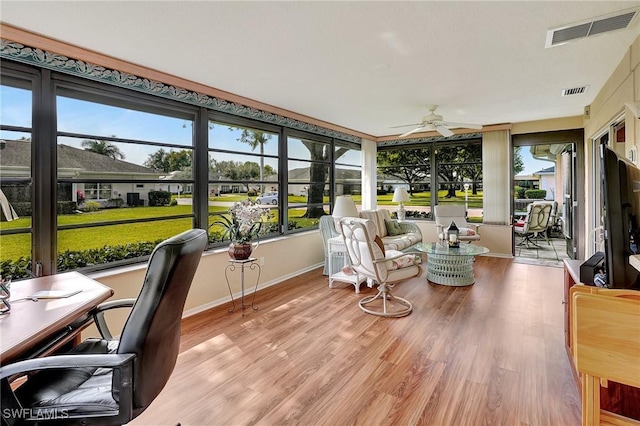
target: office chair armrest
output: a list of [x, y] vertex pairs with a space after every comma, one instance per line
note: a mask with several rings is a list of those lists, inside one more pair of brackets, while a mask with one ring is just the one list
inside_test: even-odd
[[135, 354], [80, 354], [78, 355], [61, 355], [30, 359], [21, 361], [0, 367], [0, 380], [16, 375], [38, 370], [70, 368], [91, 367], [116, 368], [121, 367], [128, 363], [132, 364]]
[[112, 309], [121, 308], [132, 308], [136, 300], [134, 297], [129, 299], [123, 299], [105, 302], [97, 306], [91, 313], [94, 319], [94, 322], [103, 339], [112, 340], [113, 336], [109, 329], [109, 328], [104, 317], [104, 312]]

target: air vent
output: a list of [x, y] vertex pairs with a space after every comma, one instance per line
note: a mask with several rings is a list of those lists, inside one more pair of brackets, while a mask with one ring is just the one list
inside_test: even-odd
[[582, 87], [577, 87], [573, 88], [563, 89], [562, 92], [561, 96], [568, 96], [582, 94], [586, 92], [589, 86], [580, 86]]
[[609, 32], [627, 28], [634, 20], [640, 11], [639, 7], [618, 12], [614, 14], [603, 16], [578, 23], [549, 30], [547, 33], [545, 47], [551, 47], [560, 45], [569, 42]]

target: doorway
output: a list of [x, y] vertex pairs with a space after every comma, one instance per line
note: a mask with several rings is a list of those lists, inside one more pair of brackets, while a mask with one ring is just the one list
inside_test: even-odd
[[575, 231], [577, 224], [578, 209], [576, 171], [577, 167], [577, 142], [581, 141], [582, 131], [560, 131], [513, 136], [512, 160], [513, 164], [513, 201], [512, 205], [513, 229], [513, 254], [516, 262], [562, 267], [564, 259], [571, 259], [576, 257], [578, 241]]

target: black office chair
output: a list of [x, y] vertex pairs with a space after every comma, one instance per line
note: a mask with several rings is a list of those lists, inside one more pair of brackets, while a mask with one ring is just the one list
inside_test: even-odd
[[[156, 247], [150, 257], [143, 286], [137, 299], [108, 302], [97, 307], [94, 317], [103, 339], [87, 339], [68, 354], [20, 361], [0, 368], [2, 414], [3, 424], [10, 425], [32, 424], [85, 425], [121, 425], [135, 418], [147, 408], [164, 387], [173, 371], [178, 355], [181, 330], [181, 318], [187, 294], [207, 241], [206, 231], [194, 228], [164, 241]], [[113, 339], [104, 320], [104, 311], [117, 307], [132, 307], [131, 311], [118, 341]], [[9, 378], [36, 371], [25, 383], [13, 392], [9, 384]]]

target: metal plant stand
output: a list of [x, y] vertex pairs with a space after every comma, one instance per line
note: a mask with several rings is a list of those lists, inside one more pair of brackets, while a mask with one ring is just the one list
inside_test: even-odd
[[225, 276], [233, 305], [234, 306], [227, 311], [230, 313], [234, 312], [236, 308], [236, 305], [230, 285], [228, 272], [234, 272], [238, 267], [240, 270], [241, 295], [240, 304], [242, 311], [242, 316], [244, 316], [244, 309], [250, 305], [245, 305], [244, 299], [245, 297], [245, 268], [249, 268], [251, 270], [257, 270], [258, 272], [254, 289], [252, 301], [250, 306], [254, 310], [258, 310], [258, 307], [254, 303], [261, 272], [261, 268], [255, 257], [241, 260], [229, 259], [229, 264], [225, 269]]

